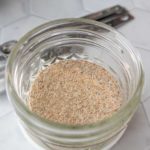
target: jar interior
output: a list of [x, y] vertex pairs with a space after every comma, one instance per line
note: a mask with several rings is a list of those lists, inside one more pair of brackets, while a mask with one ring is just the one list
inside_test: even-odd
[[[48, 148], [61, 149], [67, 150], [70, 149], [101, 149], [107, 146], [112, 146], [122, 135], [126, 129], [127, 125], [135, 111], [139, 102], [143, 83], [143, 74], [140, 60], [137, 54], [133, 49], [129, 42], [125, 40], [122, 36], [111, 28], [103, 24], [84, 19], [67, 19], [63, 20], [59, 20], [45, 24], [35, 29], [28, 33], [18, 42], [9, 58], [7, 66], [7, 93], [12, 102], [16, 112], [20, 120], [22, 127], [32, 140], [40, 145], [44, 144], [44, 147]], [[112, 73], [119, 82], [121, 90], [123, 91], [124, 97], [124, 101], [120, 111], [106, 120], [93, 124], [81, 126], [68, 126], [51, 122], [49, 122], [34, 115], [28, 108], [28, 97], [30, 88], [39, 71], [54, 63], [64, 60], [84, 60], [92, 62], [102, 66]]]
[[131, 98], [134, 93], [136, 89], [137, 83], [137, 78], [134, 77], [135, 74], [139, 75], [138, 68], [134, 64], [136, 63], [136, 59], [134, 54], [126, 45], [121, 43], [120, 38], [116, 33], [106, 29], [102, 27], [95, 27], [89, 24], [79, 25], [79, 24], [74, 27], [70, 28], [66, 25], [59, 26], [54, 28], [48, 28], [42, 31], [27, 39], [22, 45], [19, 49], [16, 56], [15, 61], [13, 65], [14, 81], [15, 88], [18, 94], [25, 105], [27, 105], [29, 91], [33, 81], [34, 81], [38, 72], [51, 64], [64, 60], [86, 60], [97, 64], [102, 66], [112, 73], [119, 81], [120, 87], [123, 92], [124, 100], [124, 105]]

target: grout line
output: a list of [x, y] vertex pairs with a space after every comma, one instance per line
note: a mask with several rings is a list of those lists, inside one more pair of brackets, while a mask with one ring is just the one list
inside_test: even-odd
[[133, 5], [134, 7], [135, 5], [134, 0], [130, 0]]
[[26, 15], [22, 17], [12, 21], [4, 25], [2, 25], [2, 29], [4, 27], [10, 26], [10, 25], [15, 23], [28, 17], [30, 16], [28, 15]]
[[139, 50], [140, 53], [140, 50], [139, 49], [143, 50], [147, 52], [150, 52], [150, 48], [146, 48], [141, 46], [137, 46], [135, 43], [135, 47], [133, 44], [133, 46]]
[[150, 10], [142, 8], [141, 8], [138, 6], [136, 4], [134, 0], [131, 0], [134, 6], [136, 7], [134, 8], [140, 10], [144, 12], [150, 13]]
[[[83, 7], [83, 10], [89, 12], [90, 13], [92, 13], [97, 12], [95, 10], [93, 11], [90, 10], [85, 7], [84, 4], [83, 0], [81, 0], [81, 7]], [[99, 11], [100, 11], [100, 10], [99, 9]]]
[[80, 0], [81, 6], [83, 9], [83, 10], [87, 11], [84, 6], [83, 0]]
[[137, 7], [138, 10], [148, 13], [150, 13], [150, 10], [149, 10], [142, 8]]
[[32, 0], [29, 0], [29, 5], [30, 13], [31, 15], [35, 12], [33, 12], [32, 4]]
[[50, 19], [49, 18], [38, 15], [32, 11], [31, 15], [29, 16], [34, 16], [39, 18], [42, 19], [47, 20], [45, 21], [50, 21]]
[[146, 102], [150, 97], [150, 96], [148, 96], [144, 98], [143, 99], [144, 95], [144, 93], [141, 97], [141, 102]]
[[136, 7], [136, 9], [142, 12], [146, 13], [150, 13], [150, 10], [149, 10], [142, 8]]
[[28, 0], [24, 2], [22, 1], [21, 5], [22, 5], [24, 12], [25, 13], [24, 16], [23, 16], [8, 23], [1, 26], [2, 28], [5, 27], [9, 26], [9, 25], [14, 23], [29, 16], [30, 14], [30, 9], [31, 3], [30, 5], [31, 0]]
[[150, 96], [148, 96], [141, 101], [142, 103], [147, 102], [150, 98]]
[[[129, 9], [126, 5], [126, 7], [129, 12], [135, 9], [137, 9], [135, 5], [134, 4], [133, 0], [131, 0], [131, 5], [133, 5], [133, 7]], [[89, 12], [97, 12], [94, 10], [90, 10], [85, 7], [84, 6], [83, 0], [81, 1], [83, 2], [81, 2], [84, 9], [85, 10]], [[117, 4], [123, 6], [124, 8], [125, 6], [121, 4]], [[104, 10], [102, 9], [98, 10], [96, 11], [99, 11]], [[113, 6], [113, 5], [112, 4], [112, 6]], [[110, 5], [110, 7], [111, 7], [111, 6]], [[108, 6], [108, 8], [109, 8], [109, 7]]]
[[150, 13], [150, 10], [149, 10], [145, 8], [140, 8], [140, 7], [135, 5], [135, 2], [134, 5], [136, 7], [133, 7], [137, 10], [139, 10], [143, 12]]
[[32, 7], [31, 8], [32, 4], [31, 6], [31, 0], [28, 0], [28, 15], [32, 14], [31, 13]]
[[32, 9], [31, 5], [32, 7], [32, 0], [29, 0], [29, 5], [30, 11], [30, 13]]
[[135, 0], [130, 0], [131, 4], [132, 6], [133, 4], [133, 8], [129, 9], [126, 7], [128, 11], [131, 11], [136, 8], [134, 1]]
[[29, 0], [21, 0], [21, 4], [24, 12], [25, 12], [25, 14], [29, 15], [29, 7], [30, 3], [29, 5]]
[[5, 114], [1, 116], [0, 115], [0, 120], [5, 117], [9, 115], [14, 112], [12, 107], [11, 110]]
[[131, 0], [135, 9], [137, 9], [137, 7], [134, 0]]
[[6, 27], [10, 26], [10, 25], [22, 20], [27, 19], [30, 17], [34, 16], [35, 17], [42, 18], [40, 19], [44, 19], [47, 20], [43, 17], [39, 16], [35, 14], [29, 14], [31, 15], [27, 15], [23, 17], [19, 18], [18, 19], [11, 22], [7, 24], [2, 26], [0, 29], [4, 28], [2, 27]]
[[144, 105], [145, 104], [141, 103], [141, 106], [143, 110], [145, 116], [149, 127], [150, 127], [150, 123], [149, 118], [144, 107]]
[[51, 20], [47, 17], [41, 16], [34, 12], [32, 6], [32, 0], [29, 0], [29, 4], [30, 14], [32, 16], [40, 17], [38, 18], [44, 19], [48, 21]]
[[[29, 16], [30, 15], [26, 15], [26, 16], [19, 18], [7, 24], [2, 26], [2, 28], [4, 28], [10, 26], [15, 23], [24, 19], [28, 18]], [[2, 45], [3, 42], [3, 29], [1, 32], [1, 36], [0, 41]], [[12, 40], [14, 40], [13, 38]], [[15, 38], [15, 40], [16, 40], [16, 39]]]
[[[42, 20], [46, 22], [47, 21], [49, 20], [46, 19], [36, 15], [30, 14], [31, 15], [27, 15], [14, 21], [12, 21], [12, 22], [7, 24], [7, 25], [2, 26], [4, 28], [10, 26], [15, 23], [19, 21], [21, 21], [25, 19], [27, 19], [31, 17], [36, 17], [40, 19], [44, 19]], [[4, 43], [3, 42], [3, 32], [1, 27], [0, 28], [0, 44]], [[13, 38], [12, 40], [14, 40]], [[16, 39], [15, 38], [15, 40], [16, 40]]]
[[38, 15], [38, 14], [33, 11], [31, 4], [31, 0], [30, 1], [30, 14], [31, 16], [35, 16], [40, 18], [43, 19], [50, 20], [50, 18]]

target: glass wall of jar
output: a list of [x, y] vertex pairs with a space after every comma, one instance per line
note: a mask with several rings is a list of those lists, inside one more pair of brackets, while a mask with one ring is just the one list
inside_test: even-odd
[[[63, 19], [49, 22], [36, 28], [28, 33], [19, 40], [9, 58], [6, 71], [7, 85], [7, 93], [11, 101], [19, 119], [22, 128], [27, 136], [38, 145], [46, 149], [65, 150], [96, 150], [107, 149], [113, 146], [119, 139], [127, 127], [129, 122], [136, 110], [140, 100], [144, 77], [143, 76], [141, 61], [138, 53], [124, 37], [112, 28], [104, 24], [98, 22], [85, 19]], [[109, 118], [96, 123], [86, 125], [78, 126], [60, 124], [48, 121], [41, 118], [29, 110], [27, 103], [30, 86], [34, 80], [38, 71], [53, 63], [63, 60], [69, 60], [67, 59], [80, 60], [87, 60], [103, 66], [107, 69], [117, 78], [124, 93], [124, 100], [120, 110]]]

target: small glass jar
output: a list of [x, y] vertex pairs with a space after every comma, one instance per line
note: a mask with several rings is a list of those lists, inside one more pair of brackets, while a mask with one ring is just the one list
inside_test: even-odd
[[[135, 112], [140, 101], [144, 77], [140, 58], [138, 54], [124, 37], [112, 28], [104, 24], [95, 21], [84, 19], [65, 19], [61, 20], [58, 20], [46, 23], [34, 29], [21, 38], [13, 50], [9, 58], [6, 71], [7, 85], [7, 93], [10, 100], [11, 101], [19, 119], [21, 126], [24, 131], [32, 141], [45, 149], [60, 150], [95, 150], [108, 149], [114, 145], [121, 137], [127, 127], [130, 120]], [[27, 103], [29, 90], [31, 85], [35, 78], [38, 71], [43, 69], [47, 66], [59, 61], [68, 59], [79, 60], [87, 60], [103, 66], [107, 69], [117, 78], [124, 93], [124, 102], [120, 109], [109, 118], [96, 123], [85, 125], [76, 126], [70, 125], [60, 124], [48, 121], [41, 118], [29, 110]]]

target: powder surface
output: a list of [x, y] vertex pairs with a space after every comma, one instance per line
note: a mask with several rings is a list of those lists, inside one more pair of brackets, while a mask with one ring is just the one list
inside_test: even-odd
[[93, 123], [104, 119], [112, 116], [112, 114], [116, 112], [120, 107], [122, 103], [122, 93], [117, 80], [107, 70], [100, 66], [96, 64], [87, 61], [79, 60], [70, 60], [66, 61], [61, 61], [57, 63], [51, 65], [39, 72], [36, 78], [31, 87], [29, 96], [28, 103], [30, 110], [34, 112], [41, 117], [51, 121], [65, 124], [76, 125], [81, 125]]

